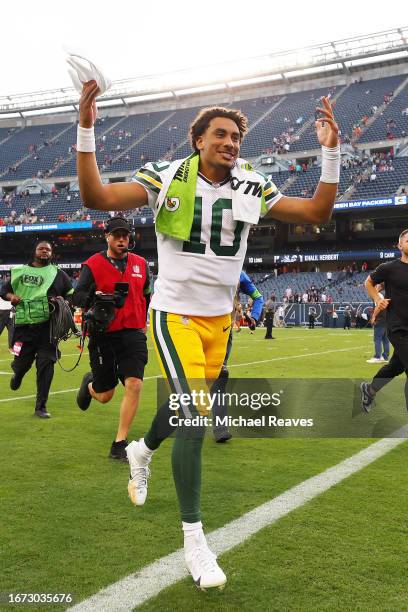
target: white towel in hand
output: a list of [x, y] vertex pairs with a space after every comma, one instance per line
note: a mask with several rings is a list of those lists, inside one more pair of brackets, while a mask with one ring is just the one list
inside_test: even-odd
[[68, 70], [74, 86], [79, 93], [82, 93], [83, 84], [88, 81], [95, 80], [100, 90], [99, 96], [101, 95], [111, 87], [111, 80], [105, 75], [102, 72], [94, 63], [80, 55], [70, 53], [66, 60], [70, 67]]

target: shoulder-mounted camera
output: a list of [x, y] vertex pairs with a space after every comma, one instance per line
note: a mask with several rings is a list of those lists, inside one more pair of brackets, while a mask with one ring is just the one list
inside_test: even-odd
[[119, 282], [115, 284], [114, 293], [96, 293], [94, 297], [94, 302], [91, 308], [84, 314], [83, 319], [89, 334], [106, 332], [110, 324], [115, 319], [115, 309], [123, 307], [129, 290], [129, 283]]

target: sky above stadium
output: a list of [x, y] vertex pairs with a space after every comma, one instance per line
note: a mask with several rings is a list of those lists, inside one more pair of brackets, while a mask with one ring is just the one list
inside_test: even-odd
[[63, 48], [68, 47], [82, 52], [100, 65], [112, 80], [142, 76], [248, 57], [376, 32], [401, 26], [401, 14], [395, 1], [387, 3], [387, 10], [377, 10], [355, 0], [344, 0], [340, 3], [306, 2], [298, 0], [285, 1], [259, 0], [252, 2], [248, 0], [207, 0], [201, 3], [190, 0], [157, 0], [150, 2], [132, 2], [121, 0], [90, 2], [75, 0], [65, 3], [48, 0], [22, 1], [2, 3], [2, 30], [0, 38], [1, 65], [0, 95], [37, 91], [67, 86], [71, 84], [66, 68]]

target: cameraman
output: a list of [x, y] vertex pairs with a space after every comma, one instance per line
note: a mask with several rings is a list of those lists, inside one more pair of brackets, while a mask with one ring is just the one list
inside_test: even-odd
[[14, 374], [10, 381], [10, 388], [14, 391], [20, 388], [23, 377], [31, 367], [35, 358], [37, 373], [37, 396], [34, 415], [41, 418], [48, 418], [52, 415], [45, 409], [54, 373], [54, 365], [57, 359], [57, 347], [55, 343], [50, 341], [50, 309], [49, 305], [55, 297], [61, 296], [65, 298], [69, 297], [73, 290], [69, 276], [52, 262], [53, 250], [51, 245], [48, 241], [42, 240], [36, 244], [29, 264], [12, 268], [10, 281], [5, 284], [2, 290], [1, 297], [10, 302], [15, 308], [15, 317], [12, 344], [14, 359], [11, 366]]
[[129, 251], [131, 228], [126, 218], [118, 216], [108, 220], [104, 228], [108, 251], [103, 251], [92, 256], [84, 263], [73, 298], [73, 304], [86, 310], [84, 317], [88, 327], [90, 364], [92, 372], [87, 373], [83, 378], [77, 397], [77, 404], [84, 411], [88, 409], [92, 398], [102, 403], [110, 402], [119, 379], [124, 385], [125, 390], [121, 405], [118, 432], [112, 444], [109, 457], [127, 462], [125, 449], [128, 444], [126, 439], [138, 406], [145, 366], [147, 362], [147, 347], [145, 331], [147, 314], [150, 298], [150, 278], [148, 266], [145, 259]]

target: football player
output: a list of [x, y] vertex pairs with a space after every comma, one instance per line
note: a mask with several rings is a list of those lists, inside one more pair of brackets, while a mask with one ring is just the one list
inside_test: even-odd
[[[248, 129], [246, 117], [238, 110], [215, 107], [201, 110], [190, 126], [190, 138], [193, 154], [186, 159], [173, 162], [148, 163], [135, 174], [132, 182], [103, 184], [96, 164], [94, 128], [98, 85], [94, 80], [84, 84], [80, 102], [77, 150], [78, 179], [83, 202], [89, 208], [109, 211], [128, 210], [148, 205], [155, 213], [159, 269], [151, 305], [151, 330], [160, 365], [173, 391], [179, 394], [192, 391], [189, 381], [215, 381], [219, 375], [226, 352], [234, 297], [246, 251], [250, 225], [264, 215], [286, 222], [321, 223], [330, 219], [339, 183], [340, 153], [337, 127], [329, 99], [323, 97], [316, 124], [317, 137], [322, 147], [322, 177], [312, 198], [285, 197], [272, 182], [256, 171], [244, 160], [239, 158], [241, 144]], [[226, 577], [208, 546], [203, 531], [200, 512], [201, 452], [204, 432], [200, 430], [191, 435], [177, 435], [173, 446], [172, 467], [181, 513], [186, 564], [196, 584], [202, 588], [224, 586]], [[141, 440], [132, 442], [127, 448], [131, 477], [128, 487], [134, 505], [143, 505], [146, 498], [150, 461], [165, 435], [162, 428], [164, 407], [156, 413], [149, 431]], [[206, 413], [206, 406], [193, 407], [200, 414]]]

